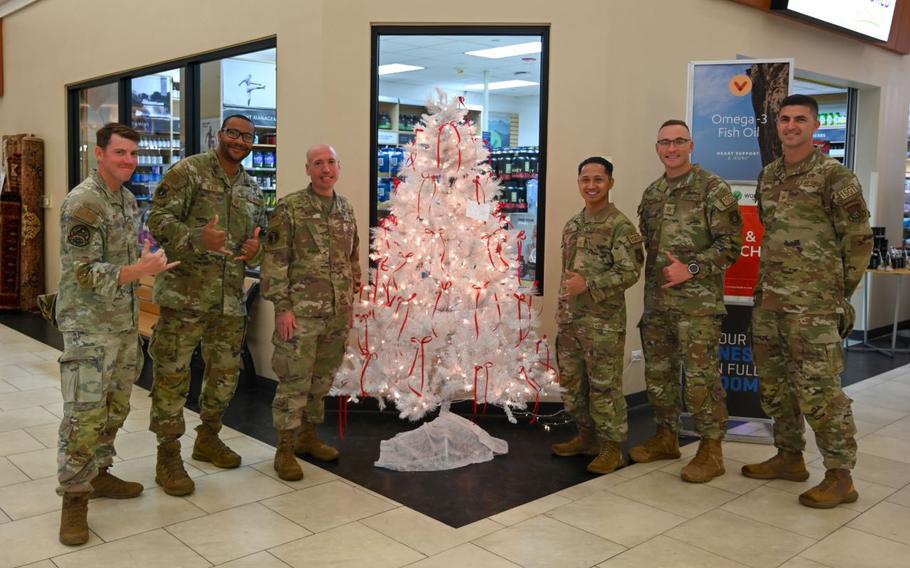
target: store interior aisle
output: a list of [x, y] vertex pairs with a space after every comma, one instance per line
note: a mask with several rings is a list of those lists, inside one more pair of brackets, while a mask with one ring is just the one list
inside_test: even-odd
[[[195, 493], [183, 499], [164, 495], [153, 481], [155, 437], [147, 431], [149, 398], [141, 387], [134, 391], [132, 413], [116, 443], [119, 454], [113, 472], [147, 485], [142, 497], [130, 501], [94, 500], [89, 507], [90, 543], [76, 550], [57, 543], [60, 500], [55, 494], [56, 433], [61, 411], [57, 362], [59, 351], [7, 327], [0, 327], [0, 528], [0, 567], [29, 565], [43, 568], [94, 566], [296, 566], [604, 566], [794, 567], [905, 566], [910, 553], [910, 366], [895, 369], [846, 387], [854, 401], [861, 456], [854, 474], [860, 500], [830, 511], [810, 510], [797, 504], [796, 495], [822, 478], [824, 471], [814, 443], [809, 442], [807, 459], [812, 476], [806, 483], [752, 481], [737, 474], [741, 464], [770, 456], [772, 447], [726, 442], [727, 474], [705, 485], [684, 484], [676, 475], [696, 446], [684, 446], [682, 460], [630, 466], [608, 476], [589, 480], [456, 529], [317, 466], [301, 461], [306, 477], [300, 482], [280, 482], [272, 470], [273, 447], [233, 429], [224, 433], [245, 461], [241, 469], [224, 471], [189, 458], [192, 430], [184, 441], [186, 466], [198, 485]], [[198, 423], [198, 416], [186, 410], [188, 426]], [[471, 494], [461, 496], [465, 507], [471, 507]], [[534, 462], [527, 462], [528, 475], [534, 474]], [[483, 482], [508, 484], [508, 478]]]

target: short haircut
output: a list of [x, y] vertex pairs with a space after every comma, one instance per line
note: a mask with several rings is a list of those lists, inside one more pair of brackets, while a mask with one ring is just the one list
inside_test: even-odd
[[665, 127], [675, 125], [684, 127], [688, 132], [691, 132], [689, 127], [685, 121], [678, 119], [670, 119], [662, 123], [658, 130], [658, 132]]
[[801, 94], [794, 94], [786, 97], [781, 101], [780, 106], [781, 109], [787, 106], [805, 106], [811, 109], [816, 117], [818, 116], [819, 110], [817, 101], [812, 97]]
[[598, 164], [603, 166], [606, 171], [608, 175], [612, 176], [613, 171], [614, 167], [612, 163], [608, 160], [602, 157], [598, 156], [593, 156], [588, 158], [587, 158], [580, 163], [578, 167], [578, 175], [580, 175], [585, 165], [592, 164]]
[[221, 129], [225, 129], [228, 121], [234, 118], [241, 119], [248, 122], [255, 127], [255, 124], [251, 118], [245, 115], [241, 114], [232, 114], [226, 117], [225, 117], [221, 125]]
[[104, 150], [109, 144], [113, 135], [117, 135], [133, 142], [139, 144], [141, 138], [139, 133], [131, 127], [118, 123], [111, 122], [106, 124], [96, 132], [96, 145]]

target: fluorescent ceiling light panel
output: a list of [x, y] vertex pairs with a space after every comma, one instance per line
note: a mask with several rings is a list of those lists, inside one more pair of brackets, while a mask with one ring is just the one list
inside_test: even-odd
[[515, 56], [538, 53], [542, 51], [542, 41], [531, 42], [511, 45], [479, 50], [464, 52], [468, 55], [493, 59], [498, 59]]
[[[530, 86], [539, 86], [538, 82], [522, 80], [508, 80], [504, 81], [492, 82], [488, 83], [488, 90], [496, 90], [521, 87]], [[484, 87], [484, 83], [477, 83], [473, 84], [469, 84], [465, 86], [465, 90], [472, 91], [483, 91]]]
[[405, 72], [420, 70], [424, 69], [424, 67], [397, 63], [381, 65], [378, 68], [378, 74], [380, 76]]

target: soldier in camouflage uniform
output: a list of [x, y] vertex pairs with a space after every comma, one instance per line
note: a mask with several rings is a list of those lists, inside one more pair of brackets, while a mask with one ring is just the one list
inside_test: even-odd
[[589, 455], [595, 456], [586, 469], [595, 474], [608, 474], [626, 463], [620, 447], [628, 435], [627, 411], [622, 385], [626, 322], [625, 291], [638, 280], [644, 260], [642, 240], [635, 227], [607, 198], [614, 183], [612, 163], [601, 157], [590, 157], [578, 166], [578, 186], [586, 207], [567, 222], [562, 235], [563, 290], [559, 298], [558, 315], [557, 354], [565, 407], [577, 424], [578, 435], [570, 441], [553, 445], [552, 451], [559, 456]]
[[252, 149], [254, 125], [246, 116], [234, 115], [226, 118], [218, 134], [218, 145], [215, 150], [183, 159], [169, 170], [156, 190], [148, 223], [150, 231], [171, 258], [182, 261], [182, 265], [156, 279], [153, 296], [162, 309], [150, 346], [154, 367], [150, 429], [157, 434], [159, 445], [155, 479], [170, 495], [187, 495], [195, 489], [183, 466], [179, 441], [185, 430], [183, 412], [190, 386], [190, 362], [196, 346], [201, 343], [205, 371], [199, 403], [201, 423], [196, 429], [197, 434], [192, 457], [225, 468], [239, 467], [241, 458], [221, 441], [218, 434], [222, 426], [222, 416], [234, 394], [239, 378], [240, 356], [246, 325], [246, 307], [242, 296], [246, 267], [258, 265], [261, 256], [259, 234], [267, 219], [261, 190], [240, 164]]
[[271, 219], [262, 267], [262, 296], [275, 304], [276, 320], [272, 366], [279, 380], [273, 403], [273, 422], [280, 435], [274, 466], [282, 480], [299, 480], [304, 475], [293, 454], [310, 455], [324, 461], [337, 459], [338, 451], [318, 440], [315, 429], [324, 419], [324, 397], [330, 389], [337, 369], [342, 360], [353, 314], [353, 296], [360, 284], [361, 272], [358, 256], [359, 243], [354, 212], [348, 200], [333, 190], [341, 168], [335, 149], [326, 145], [317, 145], [307, 152], [306, 171], [312, 182], [307, 188], [284, 197], [278, 203]]
[[163, 251], [150, 253], [147, 241], [141, 256], [138, 245], [138, 212], [135, 198], [122, 184], [129, 181], [137, 164], [139, 134], [129, 127], [112, 123], [98, 129], [95, 152], [98, 168], [66, 196], [61, 211], [61, 277], [55, 310], [56, 322], [63, 335], [64, 349], [60, 362], [64, 413], [59, 432], [58, 475], [58, 494], [64, 496], [59, 541], [70, 546], [88, 541], [87, 500], [94, 497], [135, 498], [144, 490], [140, 483], [122, 481], [108, 472], [115, 454], [113, 439], [129, 413], [131, 388], [141, 372], [144, 359], [138, 336], [138, 300], [135, 294], [135, 282], [143, 276], [155, 274], [177, 265], [168, 263]]
[[816, 508], [829, 508], [858, 499], [850, 474], [856, 460], [855, 428], [850, 400], [841, 388], [842, 350], [838, 320], [853, 310], [848, 302], [860, 281], [872, 249], [872, 235], [868, 220], [869, 215], [857, 177], [848, 169], [815, 149], [811, 138], [819, 126], [817, 102], [809, 96], [795, 95], [783, 99], [776, 124], [784, 155], [764, 168], [758, 181], [757, 200], [764, 229], [760, 280], [756, 290], [752, 324], [754, 358], [759, 371], [763, 410], [774, 419], [774, 440], [779, 453], [765, 462], [743, 466], [742, 473], [752, 478], [803, 481], [809, 477], [801, 454], [805, 446], [803, 415], [812, 428], [827, 471], [824, 482], [800, 495], [799, 503]]
[[721, 444], [726, 432], [727, 411], [718, 366], [718, 347], [725, 308], [723, 298], [724, 272], [740, 255], [742, 221], [737, 201], [725, 180], [690, 162], [693, 144], [688, 126], [683, 121], [671, 120], [664, 123], [658, 132], [657, 153], [667, 171], [645, 190], [639, 210], [640, 227], [646, 246], [644, 314], [640, 325], [645, 362], [645, 376], [649, 400], [655, 412], [657, 433], [643, 445], [630, 449], [630, 456], [637, 462], [679, 458], [678, 433], [681, 407], [680, 370], [684, 369], [686, 385], [685, 400], [701, 439], [697, 454], [681, 472], [682, 479], [691, 482], [705, 482], [724, 473]]

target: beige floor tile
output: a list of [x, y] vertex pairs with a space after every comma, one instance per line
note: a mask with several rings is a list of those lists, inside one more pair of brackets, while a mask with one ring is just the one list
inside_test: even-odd
[[219, 564], [271, 548], [309, 535], [310, 532], [258, 503], [252, 503], [196, 519], [168, 526], [167, 530], [214, 564]]
[[[55, 351], [49, 351], [46, 349], [41, 349], [31, 352], [40, 360], [34, 361], [24, 361], [18, 365], [30, 373], [36, 375], [44, 375], [48, 377], [53, 377], [57, 378], [56, 384], [59, 384], [59, 378], [60, 368], [57, 359], [61, 354], [61, 352]], [[44, 358], [48, 355], [54, 356], [54, 360], [48, 360]]]
[[411, 509], [401, 507], [364, 519], [362, 523], [428, 556], [481, 537], [502, 528], [499, 524], [487, 519], [483, 519], [458, 528], [454, 528]]
[[203, 558], [172, 535], [162, 530], [156, 530], [104, 544], [85, 550], [79, 550], [70, 554], [54, 557], [53, 561], [60, 568], [96, 568], [100, 566], [107, 568], [136, 568], [140, 566], [144, 568], [170, 568], [178, 566], [182, 568], [208, 567], [209, 563]]
[[354, 522], [271, 549], [269, 552], [294, 568], [360, 568], [367, 565], [371, 568], [397, 568], [425, 558], [422, 554], [359, 523]]
[[107, 542], [203, 516], [207, 513], [186, 500], [167, 495], [159, 487], [145, 488], [140, 498], [116, 500], [110, 499], [100, 499], [92, 500], [89, 507], [89, 522], [92, 530]]
[[848, 527], [910, 545], [910, 507], [887, 502], [881, 502], [849, 523]]
[[[910, 507], [910, 484], [901, 490], [894, 493], [885, 499], [886, 501], [899, 504], [905, 506]], [[862, 495], [859, 497], [862, 498]]]
[[0, 488], [0, 508], [13, 519], [20, 519], [60, 510], [62, 503], [62, 498], [55, 493], [58, 483], [55, 475], [47, 478], [10, 485]]
[[59, 420], [52, 423], [29, 427], [24, 429], [27, 433], [40, 442], [45, 448], [55, 448], [58, 446], [59, 426]]
[[840, 529], [799, 555], [832, 568], [855, 568], [859, 567], [892, 568], [906, 568], [910, 554], [910, 547], [890, 540], [847, 527]]
[[777, 566], [815, 543], [815, 540], [721, 510], [714, 510], [668, 531], [666, 535], [697, 547], [745, 564], [754, 568], [769, 568]]
[[42, 373], [38, 373], [12, 378], [3, 379], [8, 383], [20, 391], [26, 391], [40, 389], [55, 388], [59, 388], [60, 380], [59, 373], [52, 374]]
[[633, 463], [612, 473], [605, 477], [620, 477], [628, 479], [634, 479], [669, 466], [676, 463], [678, 461], [683, 464], [687, 463], [688, 459], [684, 457], [679, 460], [660, 460], [648, 463]]
[[217, 568], [289, 568], [289, 565], [283, 562], [267, 552], [260, 552], [223, 564], [219, 564]]
[[737, 497], [737, 494], [700, 484], [693, 484], [682, 481], [679, 477], [661, 471], [657, 471], [609, 488], [608, 491], [680, 516], [691, 518], [699, 515]]
[[0, 365], [21, 364], [32, 362], [41, 362], [43, 359], [31, 353], [23, 352], [17, 353], [8, 351], [0, 352]]
[[800, 556], [796, 556], [783, 564], [778, 568], [830, 568], [830, 567], [814, 561], [804, 558]]
[[877, 405], [872, 405], [856, 401], [852, 405], [852, 411], [856, 420], [883, 425], [887, 425], [903, 418], [910, 413], [881, 407]]
[[47, 448], [25, 453], [13, 455], [6, 457], [16, 466], [32, 479], [38, 479], [50, 476], [56, 475], [57, 471], [57, 450], [54, 448]]
[[886, 436], [903, 440], [910, 440], [910, 417], [906, 417], [881, 427], [875, 432], [878, 435]]
[[282, 495], [263, 501], [264, 505], [299, 524], [312, 532], [320, 532], [357, 520], [372, 516], [392, 508], [389, 504], [339, 481], [334, 481]]
[[[705, 485], [738, 494], [743, 494], [749, 491], [767, 483], [767, 481], [753, 479], [740, 475], [741, 468], [745, 463], [725, 458], [724, 463], [726, 474], [715, 478]], [[670, 465], [660, 470], [678, 477], [682, 468], [689, 462], [681, 461]]]
[[147, 431], [129, 432], [119, 432], [115, 441], [115, 447], [118, 456], [122, 459], [126, 460], [153, 455], [157, 453], [157, 439], [155, 433]]
[[[132, 459], [115, 463], [111, 469], [111, 473], [123, 479], [141, 483], [147, 488], [153, 488], [157, 486], [155, 479], [155, 474], [156, 456], [147, 456], [145, 457]], [[190, 477], [194, 479], [205, 475], [205, 473], [185, 462], [184, 467]]]
[[279, 479], [274, 467], [273, 460], [267, 460], [249, 466], [293, 489], [301, 489], [333, 481], [342, 481], [343, 479], [336, 475], [304, 460], [297, 458], [297, 462], [301, 465], [304, 473], [303, 479], [296, 481], [287, 481]]
[[440, 553], [408, 566], [408, 568], [444, 568], [461, 567], [484, 568], [520, 568], [515, 564], [471, 543], [467, 543]]
[[574, 501], [597, 493], [617, 484], [625, 482], [635, 477], [622, 477], [618, 475], [618, 471], [607, 475], [598, 476], [590, 480], [569, 487], [556, 493], [557, 495]]
[[910, 463], [910, 439], [906, 440], [882, 435], [881, 431], [862, 438], [861, 448], [863, 453], [906, 463]]
[[23, 430], [12, 430], [5, 432], [0, 432], [0, 457], [15, 454], [23, 453], [45, 448], [40, 442]]
[[64, 414], [62, 404], [58, 403], [52, 404], [42, 405], [41, 408], [45, 410], [57, 418], [58, 423], [62, 418]]
[[204, 511], [212, 513], [240, 505], [265, 499], [294, 491], [290, 487], [275, 480], [256, 470], [246, 467], [241, 467], [237, 469], [223, 471], [203, 476], [195, 479], [196, 489], [186, 499]]
[[0, 410], [6, 411], [38, 406], [56, 404], [62, 406], [62, 401], [59, 389], [55, 388], [43, 388], [32, 390], [0, 394]]
[[5, 380], [0, 378], [0, 393], [4, 393], [17, 392], [20, 390]]
[[[854, 486], [859, 494], [859, 499], [853, 503], [842, 504], [838, 507], [862, 512], [870, 508], [895, 492], [895, 488], [874, 483], [855, 477], [853, 479]], [[809, 479], [803, 482], [796, 482], [784, 480], [774, 480], [767, 483], [766, 487], [784, 491], [796, 496], [819, 484], [824, 479], [825, 470], [821, 464], [817, 462], [807, 468], [810, 474]]]
[[727, 511], [818, 540], [833, 532], [860, 514], [860, 512], [840, 507], [828, 510], [813, 509], [800, 505], [797, 498], [790, 493], [767, 487], [760, 487], [726, 504], [721, 508]]
[[0, 524], [8, 523], [12, 521], [12, 519], [0, 510]]
[[42, 408], [27, 408], [9, 411], [0, 411], [0, 432], [28, 428], [28, 427], [52, 423], [59, 424], [60, 420], [58, 416]]
[[756, 463], [761, 462], [775, 455], [777, 451], [775, 447], [771, 445], [754, 443], [738, 442], [723, 442], [723, 453], [725, 458], [740, 462], [746, 464]]
[[4, 487], [9, 485], [27, 481], [31, 479], [11, 463], [7, 458], [0, 457], [0, 487]]
[[21, 568], [58, 568], [52, 561], [48, 560], [42, 560], [42, 561], [24, 566]]
[[499, 524], [506, 526], [510, 526], [526, 520], [537, 515], [545, 513], [558, 507], [572, 503], [572, 500], [557, 494], [553, 494], [540, 498], [489, 517], [489, 519]]
[[620, 544], [626, 547], [633, 547], [686, 521], [686, 518], [604, 491], [589, 497], [555, 509], [549, 512], [547, 516], [558, 520], [566, 524], [586, 531]]
[[[58, 539], [60, 522], [60, 515], [57, 511], [8, 523], [0, 525], [0, 560], [0, 568], [10, 568], [47, 559], [72, 552], [74, 548], [61, 544]], [[90, 540], [82, 548], [93, 547], [103, 542], [95, 534], [90, 532]], [[134, 565], [130, 568], [138, 568]]]
[[141, 411], [143, 410], [147, 413], [152, 404], [152, 400], [150, 396], [150, 392], [143, 388], [135, 385], [131, 391], [130, 403], [135, 412], [137, 410]]
[[0, 379], [5, 380], [11, 378], [21, 377], [30, 375], [31, 373], [19, 365], [11, 364], [0, 364]]
[[604, 561], [624, 551], [623, 547], [618, 544], [543, 516], [538, 516], [508, 528], [503, 529], [473, 541], [473, 543], [497, 555], [526, 568], [550, 568], [556, 566], [568, 567], [573, 566], [591, 566]]
[[658, 536], [646, 542], [622, 553], [597, 566], [600, 568], [646, 568], [663, 567], [684, 568], [745, 568], [745, 565], [733, 561], [671, 538], [663, 536]]
[[121, 432], [135, 432], [148, 431], [149, 429], [150, 417], [147, 409], [131, 409], [130, 413], [121, 428]]
[[857, 431], [856, 438], [861, 439], [870, 434], [877, 432], [885, 426], [871, 422], [863, 421], [855, 418], [854, 421]]
[[[899, 489], [910, 483], [910, 464], [865, 453], [861, 445], [857, 458], [857, 463], [852, 473], [854, 478], [863, 479], [875, 483]], [[811, 467], [824, 467], [820, 459], [807, 465]]]

